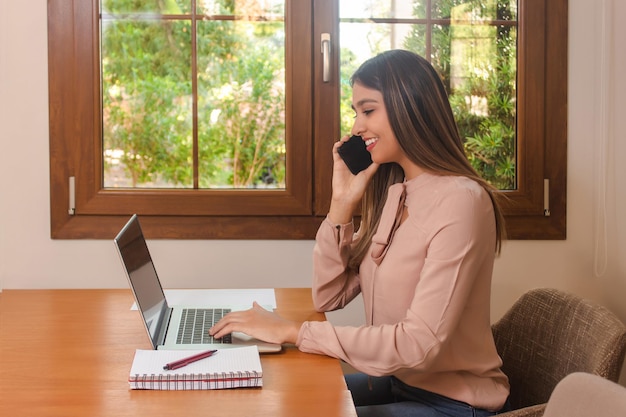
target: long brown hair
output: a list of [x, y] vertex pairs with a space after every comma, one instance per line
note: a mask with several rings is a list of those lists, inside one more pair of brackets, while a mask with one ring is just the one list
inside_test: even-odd
[[[382, 53], [364, 62], [351, 77], [351, 85], [358, 83], [365, 87], [381, 92], [391, 127], [401, 147], [410, 160], [427, 171], [440, 175], [464, 176], [477, 182], [486, 190], [492, 200], [496, 224], [496, 253], [500, 253], [502, 241], [505, 237], [504, 218], [498, 202], [499, 194], [496, 189], [478, 175], [466, 157], [464, 146], [443, 84], [439, 75], [429, 62], [415, 53], [403, 50], [391, 50]], [[366, 254], [378, 225], [389, 186], [404, 180], [404, 173], [398, 164], [388, 163], [380, 166], [368, 187], [362, 200], [362, 215], [358, 241], [352, 251], [349, 266], [356, 269]]]

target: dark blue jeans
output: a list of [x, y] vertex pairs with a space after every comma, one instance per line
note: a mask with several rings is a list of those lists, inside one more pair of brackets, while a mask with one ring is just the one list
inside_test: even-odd
[[[369, 377], [365, 374], [358, 373], [345, 375], [348, 388], [351, 392], [356, 408], [358, 417], [481, 417], [492, 416], [499, 413], [475, 408], [466, 403], [461, 402], [430, 392], [406, 385], [395, 377]], [[503, 409], [499, 412], [507, 411]]]

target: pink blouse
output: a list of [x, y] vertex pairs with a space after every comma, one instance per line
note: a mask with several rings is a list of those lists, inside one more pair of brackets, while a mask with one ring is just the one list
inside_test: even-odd
[[[502, 407], [509, 393], [508, 379], [500, 369], [502, 363], [495, 347], [490, 325], [490, 291], [495, 252], [495, 220], [491, 201], [486, 191], [477, 183], [465, 177], [441, 176], [425, 173], [409, 181], [394, 185], [390, 188], [379, 227], [374, 237], [369, 256], [362, 261], [358, 275], [347, 271], [348, 249], [358, 237], [352, 224], [335, 225], [327, 218], [319, 228], [314, 253], [313, 301], [319, 311], [329, 311], [342, 308], [362, 292], [367, 324], [359, 327], [334, 326], [329, 322], [306, 322], [300, 329], [297, 345], [301, 351], [329, 355], [343, 360], [362, 372], [374, 376], [393, 375], [408, 384], [458, 400], [479, 408], [498, 410]], [[402, 210], [408, 210], [408, 218], [401, 223]]]

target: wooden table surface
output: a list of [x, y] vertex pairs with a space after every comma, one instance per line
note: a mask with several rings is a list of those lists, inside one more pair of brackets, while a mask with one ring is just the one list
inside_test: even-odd
[[[194, 391], [142, 391], [129, 389], [128, 378], [135, 349], [150, 349], [150, 344], [137, 311], [130, 309], [133, 299], [130, 290], [4, 290], [0, 295], [0, 416], [122, 417], [127, 416], [269, 416], [273, 417], [340, 416], [356, 416], [350, 394], [346, 387], [339, 361], [324, 356], [302, 353], [293, 346], [285, 346], [281, 353], [261, 355], [264, 388], [250, 389]], [[277, 311], [284, 317], [296, 320], [325, 320], [324, 315], [313, 311], [310, 289], [276, 289]]]

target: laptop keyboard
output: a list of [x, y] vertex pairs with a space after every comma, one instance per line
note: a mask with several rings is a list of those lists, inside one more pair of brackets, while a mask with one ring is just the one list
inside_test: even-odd
[[231, 311], [230, 309], [220, 308], [210, 308], [196, 309], [188, 308], [182, 310], [181, 321], [176, 342], [178, 344], [232, 344], [231, 335], [227, 335], [220, 339], [216, 339], [208, 334], [208, 330], [225, 315]]

